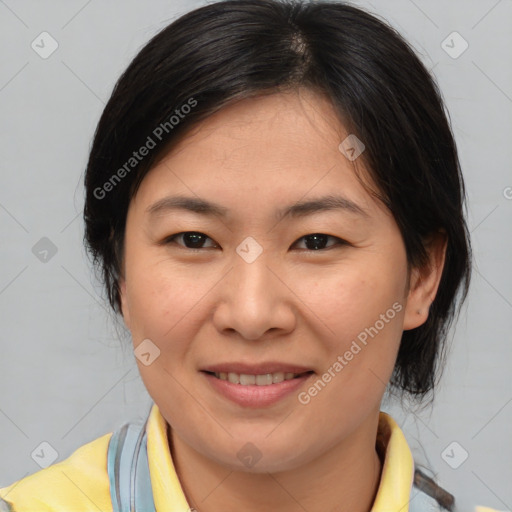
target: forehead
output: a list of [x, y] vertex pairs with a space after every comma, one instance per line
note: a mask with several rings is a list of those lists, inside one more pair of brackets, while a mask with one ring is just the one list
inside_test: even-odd
[[[210, 150], [222, 154], [225, 147], [232, 148], [243, 143], [245, 149], [251, 149], [261, 157], [264, 150], [276, 147], [276, 137], [282, 142], [287, 142], [281, 147], [283, 155], [290, 156], [287, 151], [290, 146], [309, 147], [316, 152], [333, 152], [337, 155], [339, 142], [348, 134], [328, 98], [305, 88], [301, 88], [286, 92], [272, 93], [239, 100], [221, 109], [198, 124], [175, 146], [173, 153], [176, 154], [191, 145], [197, 146], [202, 144], [212, 146]], [[236, 155], [229, 154], [230, 159], [235, 159]]]
[[155, 166], [144, 179], [138, 193], [143, 202], [154, 201], [172, 192], [214, 200], [234, 208], [242, 206], [260, 209], [270, 204], [288, 204], [301, 199], [339, 192], [364, 206], [373, 201], [357, 178], [356, 173], [368, 182], [362, 159], [351, 161], [340, 151], [339, 145], [349, 135], [330, 102], [326, 97], [305, 89], [284, 93], [277, 93], [240, 100], [220, 110], [194, 126]]

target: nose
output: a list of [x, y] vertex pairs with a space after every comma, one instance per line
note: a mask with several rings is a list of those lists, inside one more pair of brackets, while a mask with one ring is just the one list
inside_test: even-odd
[[241, 337], [248, 340], [258, 340], [263, 338], [269, 333], [275, 336], [293, 331], [296, 323], [296, 314], [293, 302], [293, 293], [286, 284], [284, 277], [279, 271], [279, 266], [272, 262], [262, 254], [254, 261], [249, 263], [238, 257], [234, 258], [234, 265], [219, 285], [219, 298], [213, 319], [215, 327], [224, 334], [236, 332]]

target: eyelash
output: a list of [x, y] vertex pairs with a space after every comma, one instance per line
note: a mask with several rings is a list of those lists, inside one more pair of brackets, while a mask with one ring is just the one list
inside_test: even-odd
[[[312, 233], [299, 238], [293, 245], [295, 245], [298, 241], [314, 236], [321, 236], [337, 240], [337, 244], [321, 249], [303, 249], [303, 250], [311, 253], [315, 252], [319, 252], [328, 250], [337, 246], [345, 246], [350, 245], [347, 241], [335, 236], [322, 233]], [[193, 234], [203, 236], [207, 239], [213, 240], [203, 233], [195, 231], [187, 231], [183, 232], [180, 232], [165, 238], [162, 242], [163, 245], [167, 245], [176, 243], [175, 239], [183, 235], [188, 234]], [[216, 247], [198, 248], [191, 248], [184, 246], [180, 244], [176, 244], [189, 251], [196, 252], [200, 252], [206, 249], [212, 249]]]

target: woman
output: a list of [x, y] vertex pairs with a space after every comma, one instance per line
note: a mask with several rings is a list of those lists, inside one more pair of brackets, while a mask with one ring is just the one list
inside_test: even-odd
[[81, 447], [68, 458], [0, 490], [5, 510], [94, 510], [181, 511], [260, 510], [413, 511], [454, 509], [453, 496], [418, 471], [400, 427], [379, 408], [387, 384], [422, 401], [433, 391], [447, 330], [467, 292], [470, 274], [470, 246], [463, 212], [464, 188], [455, 144], [435, 82], [403, 39], [385, 24], [359, 9], [341, 3], [230, 0], [195, 9], [169, 25], [142, 49], [119, 80], [98, 124], [85, 176], [86, 243], [103, 276], [110, 303], [131, 332], [140, 375], [154, 402], [145, 424], [129, 424]]

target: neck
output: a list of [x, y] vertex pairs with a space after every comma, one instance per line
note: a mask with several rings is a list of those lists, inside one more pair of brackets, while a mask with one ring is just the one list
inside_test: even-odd
[[168, 434], [173, 461], [180, 481], [189, 505], [199, 512], [223, 512], [227, 510], [243, 510], [247, 512], [259, 512], [263, 510], [278, 510], [282, 512], [318, 512], [328, 510], [340, 512], [370, 512], [380, 484], [381, 462], [375, 446], [378, 422], [378, 409], [359, 429], [318, 457], [306, 464], [288, 471], [256, 473], [234, 471], [200, 454], [187, 444], [170, 427]]

